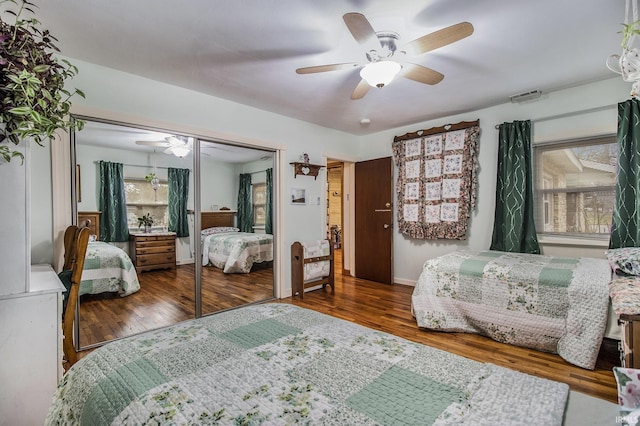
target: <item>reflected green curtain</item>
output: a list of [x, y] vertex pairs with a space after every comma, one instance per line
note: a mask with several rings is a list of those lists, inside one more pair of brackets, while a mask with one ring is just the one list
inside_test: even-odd
[[189, 232], [187, 214], [187, 205], [189, 189], [189, 177], [190, 169], [168, 168], [168, 230], [176, 233], [176, 237], [189, 237]]
[[251, 174], [247, 173], [248, 174], [240, 174], [239, 188], [237, 206], [237, 217], [238, 227], [241, 232], [253, 232], [253, 208], [252, 203], [251, 178]]
[[618, 104], [618, 128], [617, 132], [618, 148], [618, 154], [617, 159], [618, 163], [614, 207], [611, 234], [608, 248], [635, 247], [640, 246], [640, 230], [639, 226], [640, 202], [640, 102], [636, 99], [631, 99]]
[[273, 169], [269, 167], [266, 171], [266, 195], [265, 218], [265, 233], [269, 234], [273, 234], [272, 206], [273, 176]]
[[123, 164], [110, 162], [100, 161], [99, 166], [100, 183], [99, 194], [99, 207], [101, 211], [100, 230], [100, 240], [106, 242], [120, 242], [129, 240], [129, 234], [127, 222], [127, 216], [123, 169]]
[[535, 229], [533, 207], [534, 203], [533, 192], [531, 139], [531, 120], [508, 123], [504, 123], [499, 126], [499, 142], [495, 213], [491, 250], [539, 254], [540, 250]]

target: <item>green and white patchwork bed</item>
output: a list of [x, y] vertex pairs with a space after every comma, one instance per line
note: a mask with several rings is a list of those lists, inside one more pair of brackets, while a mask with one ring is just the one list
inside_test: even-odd
[[263, 424], [364, 425], [557, 425], [561, 424], [568, 393], [567, 385], [467, 359], [293, 305], [272, 303], [241, 308], [113, 342], [94, 351], [74, 365], [59, 384], [45, 424], [81, 424], [110, 425], [161, 424], [205, 425], [218, 424], [253, 425]]
[[569, 362], [584, 368], [593, 370], [606, 327], [609, 303], [608, 284], [611, 279], [611, 270], [607, 259], [579, 258], [575, 259], [538, 255], [492, 251], [458, 251], [426, 261], [412, 296], [412, 310], [419, 326], [435, 330], [480, 333], [501, 342], [557, 353]]
[[268, 262], [273, 260], [273, 236], [270, 234], [260, 234], [240, 232], [227, 232], [208, 235], [203, 237], [202, 242], [202, 265], [207, 266], [212, 265], [223, 270], [224, 273], [249, 273], [254, 263]]
[[140, 289], [140, 286], [135, 268], [130, 258], [125, 251], [113, 245], [104, 242], [96, 241], [88, 244], [79, 292], [80, 295], [87, 294], [99, 294], [105, 292], [118, 292], [120, 296], [126, 296], [136, 292]]

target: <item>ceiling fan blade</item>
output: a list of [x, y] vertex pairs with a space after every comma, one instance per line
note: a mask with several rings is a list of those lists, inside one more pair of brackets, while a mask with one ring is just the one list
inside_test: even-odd
[[444, 75], [432, 69], [419, 65], [411, 63], [405, 63], [401, 72], [400, 75], [404, 77], [415, 81], [421, 83], [432, 85], [439, 83], [444, 77]]
[[437, 49], [460, 40], [471, 35], [474, 30], [473, 26], [468, 22], [463, 22], [456, 24], [423, 36], [410, 42], [405, 46], [407, 50], [414, 54], [420, 54]]
[[358, 85], [356, 87], [353, 92], [350, 99], [355, 100], [360, 99], [366, 95], [369, 90], [370, 86], [363, 78]]
[[302, 74], [318, 73], [338, 70], [351, 69], [355, 68], [360, 65], [356, 63], [342, 63], [340, 64], [335, 64], [298, 68], [295, 73]]
[[166, 142], [162, 141], [136, 141], [134, 142], [138, 145], [153, 146], [166, 147], [170, 145]]
[[[346, 13], [343, 17], [344, 22], [354, 38], [357, 42], [363, 45], [369, 45], [373, 49], [377, 49], [381, 47], [375, 31], [365, 16], [359, 13]], [[372, 50], [368, 48], [367, 50]]]

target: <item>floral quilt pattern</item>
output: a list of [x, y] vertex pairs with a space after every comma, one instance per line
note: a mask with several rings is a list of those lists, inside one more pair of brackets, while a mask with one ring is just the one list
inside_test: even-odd
[[584, 368], [593, 369], [606, 326], [609, 296], [608, 284], [611, 278], [611, 271], [606, 259], [581, 258], [577, 259], [538, 255], [492, 251], [461, 250], [426, 261], [412, 296], [412, 310], [419, 326], [436, 330], [481, 333], [501, 342], [559, 354], [568, 361]]
[[96, 350], [76, 363], [63, 378], [54, 396], [45, 424], [80, 424], [121, 425], [148, 424], [219, 425], [353, 425], [458, 425], [530, 424], [561, 425], [568, 392], [567, 385], [464, 358], [312, 311], [286, 304], [270, 303], [233, 310], [117, 341]]

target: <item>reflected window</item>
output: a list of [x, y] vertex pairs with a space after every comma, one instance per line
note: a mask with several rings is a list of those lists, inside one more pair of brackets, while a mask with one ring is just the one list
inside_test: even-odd
[[131, 231], [137, 231], [139, 228], [137, 219], [149, 213], [153, 220], [153, 228], [163, 228], [168, 226], [168, 183], [164, 181], [151, 182], [144, 179], [131, 179], [125, 178], [125, 191], [127, 211], [127, 220], [128, 226]]
[[266, 183], [257, 183], [252, 185], [253, 214], [255, 226], [261, 225], [265, 225], [266, 217]]

